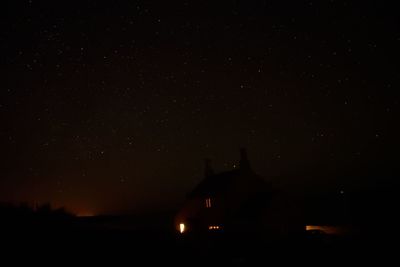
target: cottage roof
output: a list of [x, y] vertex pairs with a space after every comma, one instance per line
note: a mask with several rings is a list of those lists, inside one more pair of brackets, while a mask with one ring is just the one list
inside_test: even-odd
[[189, 197], [204, 197], [211, 196], [222, 193], [230, 188], [233, 183], [239, 179], [247, 179], [262, 180], [264, 179], [251, 171], [244, 171], [240, 169], [236, 169], [234, 170], [228, 171], [215, 174], [208, 176], [199, 183], [189, 195]]

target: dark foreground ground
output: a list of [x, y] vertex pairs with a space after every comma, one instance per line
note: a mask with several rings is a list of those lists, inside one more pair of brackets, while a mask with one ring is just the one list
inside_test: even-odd
[[389, 231], [385, 233], [373, 231], [355, 236], [338, 237], [301, 235], [282, 241], [271, 241], [256, 234], [248, 235], [230, 234], [222, 233], [218, 234], [193, 236], [189, 235], [181, 235], [175, 232], [169, 216], [142, 219], [122, 217], [104, 217], [82, 218], [71, 217], [59, 219], [49, 218], [45, 219], [11, 220], [2, 218], [1, 231], [1, 259], [3, 263], [9, 260], [15, 265], [21, 262], [33, 264], [49, 263], [53, 265], [64, 264], [104, 264], [114, 266], [126, 265], [133, 266], [163, 265], [167, 266], [266, 266], [273, 263], [312, 264], [324, 265], [333, 263], [343, 265], [351, 263], [357, 264], [373, 262], [377, 264], [393, 263], [397, 262], [400, 254], [397, 239], [394, 234]]

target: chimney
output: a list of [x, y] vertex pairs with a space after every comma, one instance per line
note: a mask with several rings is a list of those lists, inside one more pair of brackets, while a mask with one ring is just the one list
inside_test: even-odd
[[204, 160], [205, 164], [205, 170], [204, 168], [205, 177], [208, 177], [214, 174], [214, 172], [211, 166], [211, 160], [209, 158], [205, 158]]
[[250, 166], [249, 160], [248, 160], [247, 156], [247, 152], [245, 148], [241, 148], [240, 151], [240, 161], [239, 166], [241, 170], [247, 170], [247, 171], [251, 169]]

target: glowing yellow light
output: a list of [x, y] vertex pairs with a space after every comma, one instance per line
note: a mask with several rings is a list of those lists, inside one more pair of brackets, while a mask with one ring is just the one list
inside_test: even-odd
[[211, 225], [213, 226], [209, 226], [208, 229], [211, 230], [219, 230], [220, 228], [220, 226], [219, 226]]
[[184, 223], [180, 223], [179, 227], [180, 231], [180, 233], [184, 233], [185, 229], [185, 224]]

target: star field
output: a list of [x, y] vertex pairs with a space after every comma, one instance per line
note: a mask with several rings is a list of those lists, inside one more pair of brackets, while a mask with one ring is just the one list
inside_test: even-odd
[[177, 204], [202, 177], [204, 157], [212, 157], [216, 170], [226, 170], [237, 164], [239, 147], [247, 147], [255, 171], [267, 177], [306, 187], [311, 185], [330, 186], [356, 185], [344, 173], [354, 173], [372, 166], [387, 169], [393, 166], [398, 145], [399, 78], [398, 74], [400, 34], [398, 17], [392, 5], [370, 1], [298, 1], [294, 4], [289, 1], [222, 1], [218, 3], [115, 1], [107, 4], [88, 0], [81, 3], [42, 1], [5, 1], [1, 13], [1, 41], [3, 81], [0, 100], [2, 163], [3, 174], [0, 183], [0, 201], [50, 202], [80, 213], [116, 212], [154, 208], [168, 208]]

